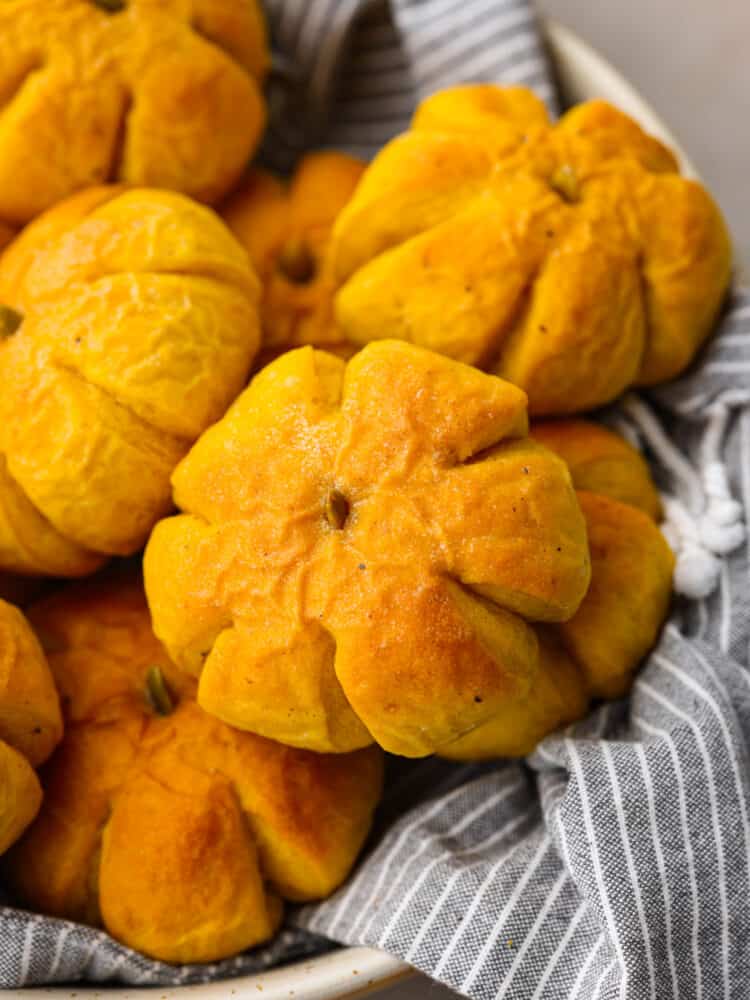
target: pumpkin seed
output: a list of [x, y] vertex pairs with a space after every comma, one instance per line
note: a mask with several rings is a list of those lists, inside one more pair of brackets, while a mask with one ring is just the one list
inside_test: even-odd
[[126, 0], [92, 0], [90, 1], [103, 10], [108, 13], [116, 13], [123, 10], [126, 6]]
[[325, 512], [326, 518], [331, 527], [337, 530], [341, 530], [346, 522], [350, 512], [350, 504], [342, 492], [334, 488], [330, 490], [326, 499]]
[[580, 201], [580, 187], [578, 178], [573, 167], [568, 164], [564, 164], [556, 169], [549, 181], [550, 185], [563, 200], [569, 203], [574, 203]]
[[23, 321], [23, 315], [10, 307], [4, 305], [0, 305], [0, 338], [8, 337], [15, 333]]
[[146, 681], [146, 696], [149, 703], [156, 713], [163, 716], [169, 715], [174, 709], [174, 704], [160, 667], [154, 665], [148, 669]]
[[277, 266], [284, 276], [292, 283], [302, 285], [310, 283], [316, 275], [316, 262], [309, 246], [302, 238], [296, 237], [287, 241], [282, 247], [277, 260]]

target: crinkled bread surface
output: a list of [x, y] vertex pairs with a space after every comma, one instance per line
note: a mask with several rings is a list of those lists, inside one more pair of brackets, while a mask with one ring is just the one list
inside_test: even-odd
[[145, 550], [145, 581], [154, 627], [177, 664], [199, 678], [198, 703], [228, 723], [286, 743], [321, 751], [345, 751], [375, 743], [407, 757], [426, 755], [494, 716], [508, 702], [524, 696], [537, 670], [538, 642], [532, 622], [564, 622], [575, 613], [588, 587], [590, 570], [585, 525], [566, 466], [557, 456], [527, 436], [526, 395], [500, 379], [403, 342], [383, 341], [366, 347], [348, 362], [308, 346], [284, 355], [259, 372], [221, 421], [205, 433], [174, 473], [174, 498], [183, 513], [158, 523]]
[[0, 382], [0, 569], [72, 577], [93, 571], [106, 556], [131, 554], [143, 545], [154, 522], [171, 509], [169, 474], [202, 431], [221, 416], [244, 384], [259, 341], [258, 314], [259, 284], [243, 249], [213, 211], [175, 192], [115, 187], [89, 188], [38, 217], [5, 251], [0, 261]]
[[467, 760], [528, 754], [546, 734], [585, 715], [591, 698], [610, 698], [622, 695], [630, 685], [636, 667], [654, 644], [669, 609], [674, 558], [656, 523], [660, 515], [660, 501], [643, 457], [623, 439], [602, 427], [584, 421], [564, 420], [532, 424], [532, 436], [564, 459], [568, 465], [586, 521], [591, 558], [591, 584], [577, 612], [567, 622], [537, 627], [540, 651], [539, 668], [526, 698], [510, 705], [493, 719], [439, 752], [446, 757]]
[[731, 251], [726, 228], [716, 204], [700, 183], [681, 177], [672, 154], [624, 114], [600, 100], [576, 106], [552, 126], [541, 102], [524, 88], [469, 85], [438, 93], [419, 105], [410, 130], [389, 143], [374, 160], [333, 228], [331, 263], [339, 287], [334, 310], [339, 327], [355, 345], [395, 336], [492, 371], [525, 389], [532, 415], [582, 412], [611, 400], [632, 385], [654, 385], [682, 372], [711, 331], [730, 278]]
[[26, 618], [16, 607], [0, 599], [0, 854], [6, 851], [36, 816], [42, 801], [42, 790], [34, 769], [46, 760], [62, 737], [62, 721], [56, 689], [44, 654]]
[[263, 285], [261, 313], [264, 346], [259, 360], [264, 363], [285, 350], [309, 344], [348, 357], [355, 350], [337, 327], [333, 315], [333, 296], [335, 288], [328, 249], [333, 222], [355, 189], [365, 165], [357, 160], [339, 152], [316, 152], [303, 157], [288, 184], [261, 169], [254, 169], [246, 180], [221, 208], [222, 216], [248, 252]]
[[29, 614], [43, 641], [65, 706], [67, 734], [42, 773], [45, 797], [39, 817], [7, 857], [5, 879], [24, 904], [45, 913], [101, 925], [122, 942], [154, 958], [176, 962], [202, 962], [229, 956], [272, 936], [281, 919], [282, 899], [309, 900], [329, 894], [345, 878], [366, 836], [381, 789], [382, 754], [374, 747], [348, 755], [320, 755], [285, 747], [249, 733], [239, 733], [202, 711], [194, 702], [195, 681], [174, 667], [154, 636], [140, 580], [116, 577], [74, 585], [32, 607]]
[[266, 119], [261, 87], [269, 61], [264, 21], [257, 0], [4, 0], [0, 5], [0, 36], [4, 44], [0, 65], [0, 219], [11, 225], [22, 225], [58, 201], [85, 187], [113, 181], [178, 190], [203, 201], [215, 202], [229, 191], [245, 168], [259, 140]]

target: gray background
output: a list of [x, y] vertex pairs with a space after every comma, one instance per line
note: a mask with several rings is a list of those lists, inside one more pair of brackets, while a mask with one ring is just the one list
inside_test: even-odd
[[[536, 0], [540, 13], [559, 20], [595, 47], [634, 84], [680, 141], [722, 207], [733, 233], [736, 251], [747, 269], [750, 262], [750, 0]], [[420, 977], [378, 993], [378, 1000], [444, 1000], [456, 995]]]
[[608, 58], [639, 90], [681, 142], [722, 207], [733, 233], [737, 253], [747, 268], [750, 263], [750, 15], [750, 0], [536, 0], [538, 10], [571, 28]]

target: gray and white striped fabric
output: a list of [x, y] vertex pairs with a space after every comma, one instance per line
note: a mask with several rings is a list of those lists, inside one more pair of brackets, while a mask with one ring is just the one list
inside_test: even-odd
[[[720, 561], [717, 590], [698, 601], [680, 600], [658, 646], [645, 665], [628, 700], [604, 706], [583, 722], [546, 740], [528, 761], [464, 767], [435, 760], [413, 763], [390, 760], [389, 792], [370, 852], [346, 887], [326, 903], [298, 910], [273, 946], [217, 965], [178, 968], [146, 960], [93, 929], [0, 908], [0, 987], [81, 980], [152, 985], [197, 982], [249, 972], [339, 943], [381, 947], [470, 997], [522, 1000], [689, 1000], [746, 1000], [750, 995], [750, 550], [745, 545]], [[284, 169], [308, 146], [339, 145], [366, 157], [405, 125], [418, 96], [458, 80], [483, 79], [529, 83], [554, 107], [554, 94], [530, 10], [524, 0], [305, 0], [267, 0], [278, 56], [272, 90], [274, 118], [264, 150], [265, 161]], [[735, 293], [717, 336], [691, 374], [669, 387], [625, 401], [605, 416], [642, 440], [663, 489], [701, 523], [707, 460], [726, 468], [730, 493], [750, 510], [750, 293]]]
[[274, 44], [274, 68], [268, 94], [273, 113], [262, 152], [263, 161], [275, 169], [288, 170], [300, 154], [311, 147], [339, 147], [365, 159], [371, 158], [383, 144], [407, 127], [416, 104], [424, 96], [455, 82], [490, 81], [522, 84], [533, 88], [554, 112], [557, 108], [557, 98], [529, 0], [296, 0], [265, 0]]

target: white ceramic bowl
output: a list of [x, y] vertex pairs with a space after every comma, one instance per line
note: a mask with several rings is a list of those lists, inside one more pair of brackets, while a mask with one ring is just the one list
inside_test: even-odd
[[[74, 997], [78, 1000], [92, 1000], [105, 997], [109, 1000], [194, 1000], [222, 1000], [230, 996], [235, 1000], [315, 1000], [347, 1000], [386, 988], [416, 974], [411, 967], [380, 951], [359, 947], [341, 949], [316, 958], [294, 963], [258, 976], [248, 976], [212, 984], [172, 988], [147, 987], [143, 988], [67, 987], [2, 991], [4, 996], [18, 1000], [67, 1000]], [[652, 109], [625, 78], [595, 51], [567, 28], [553, 21], [546, 21], [543, 26], [565, 102], [571, 104], [597, 97], [606, 99], [632, 116], [648, 131], [662, 140], [677, 152], [682, 171], [689, 176], [696, 176], [696, 172], [674, 137]], [[404, 989], [403, 996], [414, 996], [419, 988], [415, 982]]]

